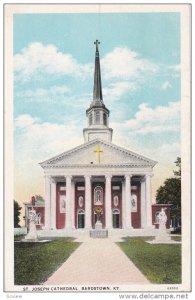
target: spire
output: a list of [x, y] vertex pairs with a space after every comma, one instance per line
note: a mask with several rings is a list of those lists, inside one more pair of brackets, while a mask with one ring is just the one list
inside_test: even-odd
[[100, 63], [99, 52], [98, 45], [101, 43], [97, 40], [93, 43], [96, 45], [95, 60], [94, 82], [93, 91], [93, 99], [91, 103], [89, 108], [86, 110], [86, 114], [88, 122], [88, 127], [83, 129], [84, 141], [87, 142], [93, 139], [99, 138], [110, 142], [112, 141], [112, 134], [113, 130], [109, 127], [109, 111], [106, 107], [103, 101], [102, 92], [101, 78]]
[[100, 62], [99, 56], [99, 52], [98, 45], [101, 43], [97, 40], [93, 43], [96, 45], [95, 62], [94, 80], [93, 95], [93, 102], [103, 102], [102, 92], [101, 79]]

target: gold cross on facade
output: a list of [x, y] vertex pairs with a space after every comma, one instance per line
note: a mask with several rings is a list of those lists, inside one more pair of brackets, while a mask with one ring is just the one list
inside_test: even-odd
[[100, 165], [100, 153], [103, 152], [100, 147], [100, 145], [98, 145], [98, 147], [94, 152], [98, 153], [98, 161]]
[[96, 46], [96, 52], [98, 52], [98, 46], [100, 43], [97, 39], [94, 43]]

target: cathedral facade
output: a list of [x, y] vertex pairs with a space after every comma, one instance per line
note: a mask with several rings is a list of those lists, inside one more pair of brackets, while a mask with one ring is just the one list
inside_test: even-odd
[[152, 228], [154, 222], [152, 214], [151, 191], [151, 176], [156, 162], [148, 158], [116, 145], [112, 143], [113, 130], [109, 126], [109, 110], [104, 103], [102, 93], [100, 62], [98, 40], [96, 43], [93, 99], [89, 107], [86, 111], [87, 121], [87, 127], [83, 129], [84, 143], [70, 150], [49, 159], [40, 164], [44, 171], [45, 177], [45, 230], [50, 231], [76, 231], [80, 229], [85, 231], [95, 228], [98, 212], [103, 228], [108, 230], [123, 229], [127, 230]]

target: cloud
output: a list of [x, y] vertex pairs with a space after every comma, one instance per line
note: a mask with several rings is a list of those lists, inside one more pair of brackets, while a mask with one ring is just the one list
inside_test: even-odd
[[119, 100], [121, 96], [122, 96], [126, 93], [130, 91], [132, 91], [136, 90], [136, 84], [132, 82], [122, 81], [120, 82], [111, 83], [108, 87], [103, 89], [104, 100], [105, 99], [109, 99], [108, 100], [108, 101], [106, 100], [106, 104], [107, 103], [111, 100], [112, 101]]
[[28, 114], [20, 115], [15, 119], [14, 148], [14, 174], [15, 172], [14, 181], [14, 198], [21, 203], [29, 201], [32, 195], [39, 194], [44, 195], [44, 172], [38, 163], [43, 161], [83, 143], [82, 134], [82, 130], [77, 126], [70, 124], [71, 125], [66, 125], [54, 123], [44, 122], [41, 119], [35, 118]]
[[27, 114], [26, 115], [22, 115], [18, 116], [15, 120], [15, 125], [17, 130], [17, 128], [22, 129], [23, 129], [27, 128], [31, 126], [39, 120], [38, 118], [34, 118]]
[[126, 47], [118, 47], [113, 50], [113, 51], [109, 53], [103, 58], [101, 62], [102, 68], [103, 77], [106, 79], [119, 78], [125, 80], [127, 80], [131, 78], [136, 78], [140, 76], [143, 72], [144, 74], [147, 72], [153, 73], [157, 71], [158, 67], [158, 66], [146, 59], [140, 57], [138, 53], [135, 52], [130, 50]]
[[[54, 109], [52, 115], [61, 116], [61, 109], [64, 109], [64, 117], [66, 114], [66, 122], [69, 115], [71, 123], [80, 120], [82, 115], [81, 112], [82, 110], [84, 118], [85, 114], [85, 110], [89, 105], [92, 98], [92, 93], [73, 93], [72, 90], [65, 85], [60, 86], [52, 86], [49, 88], [38, 88], [34, 90], [30, 89], [22, 90], [15, 92], [15, 100], [19, 106], [24, 105], [27, 110], [28, 108], [28, 104], [33, 104], [40, 105], [43, 109], [38, 110], [38, 114], [43, 112], [44, 108], [42, 106], [43, 105], [51, 104], [50, 109]], [[44, 115], [47, 117], [47, 114]]]
[[52, 156], [62, 152], [71, 148], [83, 142], [81, 136], [82, 138], [82, 133], [76, 125], [66, 125], [54, 123], [44, 122], [37, 118], [33, 118], [31, 115], [25, 114], [27, 115], [19, 115], [15, 120], [15, 161], [20, 165], [21, 161], [28, 165], [33, 163], [36, 164]]
[[167, 90], [167, 89], [172, 87], [172, 86], [169, 81], [166, 81], [162, 84], [161, 89], [163, 90]]
[[66, 85], [63, 85], [59, 86], [52, 86], [46, 89], [44, 88], [38, 88], [34, 90], [29, 89], [16, 92], [15, 94], [16, 98], [25, 102], [33, 102], [33, 103], [37, 102], [41, 102], [41, 103], [45, 102], [49, 103], [53, 102], [54, 103], [62, 101], [67, 98], [66, 97], [67, 93], [71, 92], [70, 91], [70, 90]]
[[176, 132], [179, 130], [180, 126], [179, 122], [180, 118], [180, 103], [179, 101], [177, 102], [169, 102], [167, 106], [158, 106], [154, 108], [149, 107], [149, 105], [145, 103], [140, 104], [139, 107], [139, 111], [135, 114], [135, 118], [130, 120], [126, 121], [124, 127], [129, 128], [131, 128], [132, 132], [136, 132], [138, 134], [144, 134], [142, 135], [153, 133], [172, 132]]
[[16, 96], [19, 97], [23, 98], [40, 97], [46, 97], [50, 96], [63, 95], [69, 92], [70, 90], [67, 86], [63, 85], [61, 86], [53, 86], [49, 88], [45, 89], [41, 88], [39, 88], [35, 90], [30, 90], [30, 89], [22, 91], [16, 92]]
[[169, 143], [161, 144], [155, 147], [148, 145], [144, 150], [146, 156], [149, 155], [154, 159], [160, 162], [165, 164], [169, 163], [170, 164], [174, 164], [174, 162], [176, 159], [176, 157], [181, 155], [181, 146], [180, 144], [175, 142], [176, 143]]
[[46, 46], [41, 43], [31, 43], [28, 47], [22, 49], [21, 53], [16, 54], [14, 57], [14, 63], [15, 79], [24, 82], [29, 80], [33, 77], [41, 78], [45, 74], [52, 75], [56, 74], [61, 75], [75, 76], [81, 78], [85, 77], [85, 75], [91, 72], [92, 65], [88, 64], [80, 64], [75, 60], [71, 54], [65, 53], [60, 52], [56, 46], [52, 45], [46, 45]]
[[179, 78], [181, 74], [181, 65], [179, 64], [175, 65], [163, 65], [161, 66], [162, 72], [163, 72], [167, 75], [165, 76], [169, 76], [173, 78]]
[[175, 65], [172, 65], [168, 66], [168, 69], [178, 73], [182, 72], [181, 71], [181, 65], [179, 64]]

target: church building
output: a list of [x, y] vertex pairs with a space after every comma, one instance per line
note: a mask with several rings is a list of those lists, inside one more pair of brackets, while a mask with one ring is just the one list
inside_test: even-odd
[[83, 129], [83, 133], [84, 143], [76, 147], [40, 163], [45, 175], [45, 226], [44, 230], [48, 232], [62, 232], [66, 233], [81, 230], [88, 231], [95, 228], [95, 224], [97, 220], [97, 213], [100, 213], [100, 218], [103, 228], [109, 230], [123, 229], [128, 230], [152, 228], [155, 221], [152, 215], [151, 190], [151, 180], [153, 169], [156, 162], [148, 158], [116, 145], [112, 143], [113, 130], [109, 126], [109, 121], [110, 113], [103, 100], [101, 78], [99, 50], [99, 43], [96, 39], [95, 65], [93, 93], [93, 98], [89, 106], [86, 111], [87, 123], [87, 127]]

